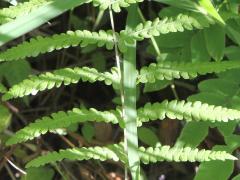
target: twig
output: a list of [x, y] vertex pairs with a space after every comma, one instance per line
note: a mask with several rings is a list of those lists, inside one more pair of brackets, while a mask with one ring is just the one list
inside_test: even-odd
[[74, 144], [65, 137], [61, 135], [58, 136], [67, 144], [72, 148], [76, 147], [75, 146]]
[[4, 157], [10, 165], [22, 174], [26, 175], [27, 173], [19, 167], [16, 165], [10, 160], [5, 156]]

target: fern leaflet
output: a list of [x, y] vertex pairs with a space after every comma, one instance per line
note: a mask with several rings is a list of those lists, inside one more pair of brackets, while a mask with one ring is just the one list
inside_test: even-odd
[[206, 16], [201, 15], [196, 13], [192, 13], [191, 15], [179, 14], [177, 17], [173, 18], [172, 17], [161, 20], [157, 18], [153, 21], [147, 21], [144, 23], [140, 23], [136, 28], [132, 30], [132, 32], [121, 31], [121, 35], [124, 35], [122, 36], [127, 38], [125, 38], [126, 42], [128, 37], [129, 40], [129, 37], [133, 38], [136, 40], [142, 40], [145, 38], [150, 38], [153, 36], [158, 36], [161, 34], [166, 34], [172, 32], [182, 32], [185, 30], [183, 29], [192, 30], [195, 28], [198, 29], [202, 29], [206, 27], [208, 27], [212, 24], [214, 24], [214, 21]]
[[[151, 162], [165, 161], [186, 162], [186, 161], [195, 162], [196, 161], [201, 162], [213, 160], [237, 160], [237, 158], [228, 153], [224, 151], [219, 151], [203, 150], [193, 149], [189, 147], [181, 148], [170, 148], [170, 146], [156, 146], [155, 148], [151, 147], [147, 148], [141, 147], [138, 150], [141, 161], [145, 164], [149, 164]], [[45, 155], [39, 157], [29, 162], [26, 166], [27, 168], [32, 167], [38, 167], [50, 163], [61, 161], [64, 159], [75, 160], [82, 160], [97, 159], [103, 161], [110, 159], [116, 161], [120, 160], [125, 164], [127, 164], [126, 157], [122, 143], [118, 144], [109, 145], [105, 147], [98, 147], [100, 146], [85, 148], [87, 147], [62, 150], [58, 152], [52, 152]]]
[[198, 74], [203, 75], [209, 73], [217, 73], [225, 71], [231, 69], [240, 68], [240, 63], [237, 61], [222, 61], [220, 62], [207, 62], [189, 63], [169, 62], [153, 63], [146, 67], [144, 67], [140, 70], [140, 74], [138, 78], [138, 81], [142, 83], [153, 83], [157, 80], [171, 80], [175, 78], [177, 79], [182, 78], [186, 79], [190, 79], [194, 78], [198, 76]]
[[28, 126], [20, 130], [13, 136], [8, 140], [6, 144], [10, 145], [23, 142], [34, 138], [47, 133], [49, 131], [53, 131], [60, 128], [66, 128], [73, 124], [78, 123], [89, 121], [104, 122], [108, 123], [110, 122], [114, 124], [121, 122], [120, 113], [120, 111], [104, 111], [102, 112], [92, 108], [88, 110], [86, 109], [82, 109], [74, 108], [73, 110], [69, 111], [66, 112], [62, 111], [55, 113], [54, 113], [49, 117], [47, 117], [47, 116], [37, 120], [33, 123], [32, 123]]
[[152, 104], [148, 103], [142, 108], [139, 109], [138, 112], [139, 121], [143, 122], [147, 122], [151, 120], [164, 119], [167, 117], [171, 119], [176, 119], [181, 120], [185, 119], [187, 121], [200, 121], [221, 122], [227, 122], [230, 120], [236, 120], [240, 119], [240, 111], [232, 109], [225, 108], [221, 106], [217, 106], [211, 105], [204, 103], [199, 102], [201, 101], [191, 102], [187, 102], [183, 100], [179, 101], [175, 100], [169, 102], [169, 101], [166, 100], [161, 103], [156, 103]]
[[55, 87], [59, 87], [63, 84], [68, 85], [72, 83], [76, 83], [80, 81], [81, 80], [84, 82], [88, 81], [89, 82], [93, 83], [97, 81], [104, 81], [106, 85], [111, 85], [112, 83], [114, 87], [117, 88], [119, 83], [119, 77], [116, 68], [112, 68], [111, 73], [107, 72], [103, 73], [98, 72], [97, 70], [93, 68], [84, 67], [82, 68], [76, 67], [72, 69], [71, 68], [67, 68], [56, 70], [52, 73], [48, 72], [44, 74], [42, 74], [38, 76], [32, 76], [28, 79], [25, 80], [20, 83], [15, 85], [6, 92], [3, 97], [3, 100], [8, 100], [14, 98], [21, 97], [32, 94], [33, 95], [37, 94], [40, 91], [42, 91], [46, 89], [51, 89]]
[[[198, 101], [194, 102], [189, 102], [173, 100], [174, 101], [165, 101], [161, 103], [147, 104], [143, 107], [138, 109], [137, 126], [142, 126], [142, 123], [147, 122], [151, 120], [162, 120], [166, 118], [183, 120], [184, 119], [188, 121], [208, 121], [212, 122], [221, 121], [226, 122], [230, 120], [235, 120], [240, 119], [240, 111], [224, 108], [220, 106], [215, 106], [202, 103]], [[51, 131], [61, 128], [66, 128], [73, 124], [87, 121], [108, 122], [115, 124], [119, 123], [121, 127], [124, 127], [124, 123], [121, 118], [121, 112], [117, 110], [104, 111], [102, 112], [95, 109], [85, 110], [74, 108], [74, 109], [66, 113], [62, 111], [53, 114], [49, 117], [47, 116], [40, 119], [26, 127], [20, 130], [13, 136], [7, 141], [7, 145], [11, 145], [29, 140]]]
[[129, 7], [130, 5], [131, 4], [136, 3], [143, 2], [143, 0], [92, 0], [94, 6], [100, 6], [100, 9], [105, 10], [111, 6], [111, 8], [112, 8], [114, 12], [119, 12], [121, 11], [121, 7]]
[[13, 47], [9, 49], [4, 52], [0, 53], [0, 62], [3, 61], [9, 61], [23, 59], [27, 57], [35, 57], [39, 55], [44, 53], [51, 52], [54, 50], [58, 50], [72, 46], [76, 46], [81, 45], [81, 47], [84, 47], [90, 44], [97, 44], [98, 47], [106, 46], [107, 49], [112, 49], [114, 44], [113, 45], [113, 40], [112, 31], [110, 30], [106, 32], [106, 31], [101, 30], [98, 32], [92, 32], [85, 30], [82, 31], [79, 30], [75, 31], [69, 31], [66, 33], [56, 34], [50, 37], [43, 37], [39, 36], [35, 38], [31, 38], [29, 42], [26, 41], [19, 45], [15, 47]]

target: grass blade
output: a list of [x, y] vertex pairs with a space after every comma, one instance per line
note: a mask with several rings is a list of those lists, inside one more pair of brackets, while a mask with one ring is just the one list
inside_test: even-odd
[[32, 30], [47, 22], [51, 19], [57, 16], [70, 9], [80, 5], [84, 3], [88, 2], [88, 0], [66, 0], [62, 1], [60, 0], [56, 0], [44, 6], [43, 6], [32, 12], [24, 16], [22, 16], [6, 24], [3, 24], [0, 28], [0, 46]]
[[[132, 179], [136, 180], [141, 178], [140, 177], [140, 162], [138, 152], [137, 150], [138, 146], [137, 122], [136, 99], [136, 75], [137, 77], [136, 70], [136, 41], [133, 41], [130, 45], [130, 43], [126, 44], [128, 50], [124, 53], [123, 70], [124, 95], [124, 109], [125, 131], [125, 138], [127, 142], [127, 153], [129, 164], [130, 170], [132, 175]], [[128, 10], [127, 26], [126, 29], [129, 29], [134, 28], [137, 22], [137, 6], [133, 4]]]

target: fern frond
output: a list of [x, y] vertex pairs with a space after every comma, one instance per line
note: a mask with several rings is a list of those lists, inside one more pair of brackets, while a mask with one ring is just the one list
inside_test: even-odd
[[114, 144], [115, 145], [110, 145], [106, 147], [98, 147], [100, 146], [85, 148], [87, 147], [79, 148], [75, 148], [71, 149], [61, 150], [58, 152], [53, 152], [49, 153], [46, 155], [41, 156], [29, 162], [26, 166], [27, 168], [32, 167], [37, 167], [42, 166], [46, 164], [55, 162], [60, 161], [64, 159], [75, 160], [80, 160], [78, 161], [85, 160], [94, 159], [103, 161], [108, 160], [120, 161], [119, 160], [118, 153], [115, 152], [115, 148], [119, 151], [123, 152], [123, 147], [122, 145]]
[[96, 70], [97, 69], [85, 67], [81, 68], [80, 67], [76, 67], [72, 69], [70, 68], [65, 68], [53, 71], [52, 73], [48, 72], [40, 75], [38, 76], [31, 76], [30, 78], [25, 80], [20, 83], [15, 85], [6, 92], [2, 98], [4, 99], [2, 100], [8, 100], [13, 98], [22, 97], [28, 95], [36, 95], [39, 91], [43, 91], [47, 89], [51, 89], [55, 87], [59, 88], [62, 84], [67, 85], [68, 85], [72, 83], [77, 83], [81, 80], [84, 82], [89, 81], [87, 82], [93, 83], [97, 81], [104, 81], [105, 85], [109, 85], [113, 84], [114, 87], [117, 88], [119, 84], [119, 77], [116, 68], [112, 68], [111, 73], [109, 72], [101, 73]]
[[[157, 147], [150, 147], [146, 149], [144, 147], [140, 147], [138, 150], [141, 161], [145, 164], [148, 164], [152, 162], [165, 161], [185, 162], [187, 161], [194, 162], [196, 161], [201, 162], [215, 160], [222, 160], [220, 161], [229, 160], [237, 160], [237, 158], [228, 153], [224, 151], [219, 151], [203, 150], [193, 149], [189, 147], [183, 148], [170, 148], [170, 146], [159, 146]], [[62, 161], [63, 159], [76, 160], [84, 160], [95, 159], [103, 161], [107, 160], [122, 161], [125, 165], [127, 161], [122, 142], [119, 144], [115, 144], [104, 147], [94, 147], [84, 148], [86, 147], [81, 148], [77, 148], [62, 150], [58, 152], [52, 152], [45, 155], [39, 157], [29, 162], [26, 166], [27, 168], [32, 167], [37, 167], [42, 166], [49, 163], [53, 163], [58, 161]]]
[[27, 141], [39, 136], [47, 133], [47, 132], [62, 128], [66, 128], [73, 124], [89, 121], [99, 122], [103, 122], [116, 124], [120, 122], [121, 120], [121, 116], [120, 111], [116, 111], [112, 110], [108, 111], [99, 111], [93, 108], [89, 109], [90, 110], [84, 109], [74, 108], [73, 110], [69, 111], [66, 112], [62, 111], [55, 113], [54, 112], [51, 116], [47, 116], [37, 120], [33, 123], [30, 124], [26, 127], [20, 130], [5, 143], [8, 145], [10, 145], [19, 143]]
[[99, 9], [105, 10], [111, 6], [111, 8], [112, 8], [114, 12], [120, 12], [122, 7], [128, 7], [132, 4], [136, 3], [143, 2], [143, 0], [92, 0], [94, 6], [98, 6], [101, 8]]
[[[235, 120], [240, 119], [240, 111], [232, 109], [228, 109], [220, 106], [209, 105], [198, 101], [194, 102], [177, 101], [177, 100], [170, 101], [170, 102], [166, 100], [161, 103], [147, 104], [143, 107], [138, 110], [138, 119], [137, 117], [138, 124], [136, 125], [141, 126], [145, 122], [158, 119], [162, 120], [166, 118], [183, 120], [184, 119], [187, 121], [206, 121], [215, 122], [220, 121], [226, 122], [230, 120]], [[121, 113], [119, 110], [115, 111], [114, 110], [106, 111], [102, 112], [95, 109], [85, 110], [74, 108], [73, 110], [66, 113], [61, 111], [53, 114], [49, 117], [44, 117], [38, 120], [26, 127], [20, 130], [13, 136], [8, 140], [6, 144], [10, 145], [30, 140], [41, 135], [54, 130], [61, 128], [66, 128], [73, 124], [87, 121], [108, 122], [115, 124], [120, 123], [120, 125], [124, 126], [121, 117]]]
[[0, 24], [6, 23], [16, 18], [17, 17], [28, 14], [35, 9], [41, 6], [43, 6], [54, 0], [30, 0], [30, 1], [22, 3], [19, 3], [15, 6], [11, 6], [7, 8], [0, 9]]
[[72, 46], [76, 46], [81, 45], [79, 46], [84, 47], [90, 44], [97, 44], [98, 47], [106, 46], [107, 49], [112, 49], [114, 45], [112, 32], [111, 30], [107, 31], [100, 30], [99, 32], [92, 32], [85, 30], [82, 31], [79, 30], [75, 31], [69, 31], [65, 33], [57, 34], [54, 35], [50, 37], [43, 37], [39, 36], [35, 38], [30, 39], [29, 43], [26, 41], [19, 45], [15, 47], [13, 47], [1, 53], [0, 54], [0, 62], [3, 61], [9, 61], [23, 59], [27, 57], [35, 57], [41, 54], [54, 51], [54, 50], [58, 50]]
[[139, 154], [141, 158], [141, 161], [145, 164], [154, 163], [160, 161], [166, 161], [173, 162], [171, 161], [178, 162], [188, 162], [186, 161], [193, 162], [202, 162], [214, 160], [222, 160], [220, 161], [229, 160], [237, 160], [237, 158], [228, 153], [224, 151], [218, 151], [204, 150], [206, 149], [201, 150], [197, 149], [193, 149], [189, 147], [181, 148], [174, 147], [172, 148], [169, 146], [160, 146], [158, 147], [154, 147], [156, 148], [150, 147], [146, 148], [142, 147], [139, 148]]
[[153, 63], [148, 66], [143, 67], [140, 71], [140, 75], [138, 77], [138, 81], [142, 83], [153, 83], [157, 80], [169, 80], [182, 78], [185, 79], [191, 79], [196, 77], [199, 75], [203, 75], [209, 73], [217, 73], [225, 71], [231, 69], [240, 68], [240, 63], [237, 61], [223, 61], [219, 62], [199, 62], [197, 63], [171, 62]]
[[206, 27], [208, 27], [215, 22], [211, 19], [206, 16], [204, 16], [200, 14], [193, 13], [190, 15], [180, 14], [175, 18], [166, 18], [162, 20], [161, 21], [158, 17], [153, 21], [147, 21], [144, 23], [140, 23], [136, 28], [129, 32], [130, 31], [121, 31], [121, 37], [127, 41], [130, 37], [135, 39], [136, 40], [142, 40], [145, 38], [150, 38], [153, 36], [158, 36], [161, 34], [166, 34], [172, 32], [182, 32], [186, 29], [187, 30], [193, 30], [194, 28], [198, 29], [202, 29]]
[[175, 100], [169, 102], [169, 101], [166, 100], [161, 103], [156, 103], [152, 104], [148, 103], [143, 107], [138, 110], [138, 115], [139, 121], [143, 122], [147, 122], [151, 120], [155, 120], [159, 119], [162, 120], [166, 118], [167, 117], [171, 119], [176, 119], [181, 120], [185, 119], [187, 121], [199, 121], [222, 122], [227, 122], [230, 120], [236, 120], [240, 119], [240, 111], [232, 109], [225, 108], [221, 106], [216, 106], [203, 103], [199, 101], [193, 102], [187, 102], [183, 100], [179, 101]]

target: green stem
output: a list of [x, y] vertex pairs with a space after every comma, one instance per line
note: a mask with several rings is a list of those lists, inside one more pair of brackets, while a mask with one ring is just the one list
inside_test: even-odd
[[[156, 52], [157, 56], [160, 56], [161, 53], [156, 41], [154, 37], [152, 35], [151, 38], [150, 37], [153, 46]], [[140, 8], [136, 9], [138, 10], [138, 13], [142, 21], [143, 22], [144, 22], [145, 24], [146, 20], [141, 11]]]
[[[138, 144], [137, 123], [136, 100], [136, 76], [137, 78], [136, 69], [136, 41], [134, 41], [130, 44], [128, 43], [124, 44], [127, 46], [127, 50], [124, 54], [123, 67], [123, 72], [124, 94], [124, 111], [125, 131], [125, 135], [127, 143], [127, 152], [130, 170], [132, 175], [132, 179], [136, 180], [140, 179], [140, 162], [138, 153], [137, 148], [138, 150]], [[128, 13], [127, 24], [126, 30], [133, 28], [137, 22], [137, 6], [133, 5], [128, 9]]]
[[105, 11], [104, 10], [100, 10], [99, 12], [96, 20], [93, 27], [93, 30], [97, 30], [96, 29], [99, 25], [103, 17]]
[[[109, 10], [109, 12], [111, 23], [112, 28], [113, 32], [114, 41], [115, 51], [116, 64], [118, 71], [120, 79], [120, 93], [122, 108], [122, 119], [124, 119], [124, 89], [123, 78], [123, 74], [121, 65], [119, 52], [118, 49], [117, 37], [116, 37], [114, 21], [113, 14], [111, 7], [110, 5]], [[124, 142], [125, 152], [127, 152], [127, 140], [125, 135], [124, 137]], [[126, 165], [125, 168], [125, 180], [127, 180], [128, 170]], [[126, 129], [124, 129], [124, 134], [126, 134]]]

